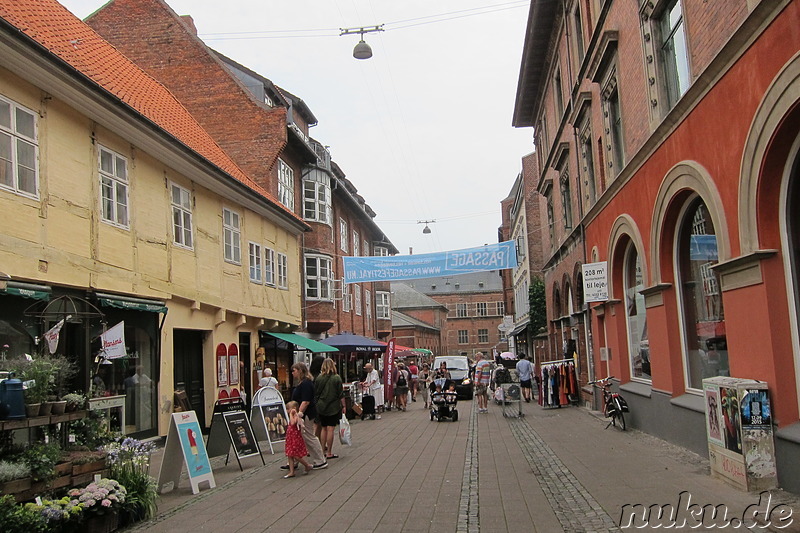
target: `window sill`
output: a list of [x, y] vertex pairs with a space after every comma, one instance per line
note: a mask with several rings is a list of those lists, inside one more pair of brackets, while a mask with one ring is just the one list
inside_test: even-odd
[[702, 395], [695, 393], [686, 393], [682, 395], [671, 399], [670, 402], [672, 405], [700, 413], [705, 413], [705, 407], [703, 397]]
[[794, 423], [776, 430], [774, 435], [779, 439], [791, 442], [795, 444], [800, 444], [800, 422], [796, 422]]
[[648, 383], [639, 382], [635, 381], [630, 381], [630, 382], [620, 385], [619, 388], [621, 391], [648, 398], [650, 398], [652, 394], [652, 385]]

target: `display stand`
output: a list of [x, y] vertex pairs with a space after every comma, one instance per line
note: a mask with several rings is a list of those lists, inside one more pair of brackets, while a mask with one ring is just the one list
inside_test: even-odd
[[256, 455], [265, 463], [257, 441], [254, 436], [253, 429], [247, 416], [244, 402], [240, 397], [219, 400], [215, 402], [214, 411], [206, 445], [208, 456], [213, 457], [225, 454], [227, 466], [232, 445], [241, 471], [243, 468], [240, 459]]
[[110, 412], [113, 409], [117, 409], [119, 414], [120, 428], [120, 432], [125, 435], [126, 431], [126, 415], [125, 413], [126, 395], [116, 395], [114, 396], [106, 396], [89, 399], [89, 410], [100, 410], [108, 412], [106, 418], [109, 428], [110, 428], [111, 419]]
[[172, 413], [157, 484], [159, 493], [165, 493], [175, 489], [179, 484], [182, 466], [186, 465], [193, 495], [199, 493], [199, 484], [205, 481], [209, 482], [209, 488], [215, 488], [216, 486], [208, 455], [205, 446], [195, 411]]
[[288, 424], [288, 417], [282, 395], [278, 390], [272, 387], [263, 387], [254, 394], [250, 419], [256, 440], [265, 440], [269, 443], [270, 451], [274, 455], [273, 443], [285, 441], [286, 428]]
[[712, 476], [725, 480], [739, 488], [748, 491], [762, 491], [778, 487], [770, 403], [767, 383], [755, 380], [719, 376], [703, 379], [704, 399], [709, 455]]
[[[540, 379], [537, 379], [538, 388], [537, 393], [540, 405], [545, 409], [560, 408], [563, 406], [574, 405], [578, 405], [578, 396], [570, 397], [567, 392], [567, 402], [560, 401], [556, 403], [547, 402], [544, 394], [545, 386]], [[575, 370], [577, 371], [577, 356], [563, 359], [541, 362], [538, 366], [539, 374], [538, 378], [541, 378], [542, 369], [548, 366], [557, 366], [570, 363], [574, 365]]]

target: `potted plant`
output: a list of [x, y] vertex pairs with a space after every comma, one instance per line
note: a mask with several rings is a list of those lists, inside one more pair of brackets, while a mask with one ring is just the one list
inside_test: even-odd
[[23, 531], [31, 533], [47, 531], [47, 525], [40, 512], [27, 506], [17, 505], [15, 498], [10, 495], [0, 496], [0, 531], [8, 532], [19, 531]]
[[83, 513], [86, 518], [85, 525], [85, 532], [101, 532], [106, 533], [116, 530], [118, 523], [118, 514], [120, 509], [126, 501], [126, 488], [113, 479], [103, 478], [98, 481], [91, 483], [84, 488], [71, 489], [68, 493], [70, 499], [83, 505]]
[[55, 467], [61, 458], [61, 451], [58, 445], [54, 443], [40, 443], [29, 446], [22, 454], [22, 459], [29, 467], [33, 481], [41, 481], [48, 482], [56, 477], [56, 472]]
[[62, 398], [67, 394], [68, 387], [72, 380], [76, 375], [78, 370], [77, 366], [70, 358], [56, 354], [49, 357], [52, 367], [52, 405], [52, 414], [64, 414], [67, 402]]
[[110, 467], [110, 475], [124, 486], [127, 491], [126, 500], [121, 512], [121, 524], [126, 525], [155, 517], [157, 510], [157, 501], [158, 497], [156, 483], [149, 475], [150, 457], [156, 446], [151, 442], [143, 441], [128, 437], [118, 439], [102, 448], [108, 453], [108, 460]]
[[30, 488], [32, 483], [30, 466], [24, 462], [16, 461], [0, 460], [0, 491], [4, 494], [13, 494]]
[[65, 401], [65, 412], [71, 412], [85, 408], [87, 403], [87, 399], [85, 395], [78, 393], [69, 393], [62, 396], [62, 400]]

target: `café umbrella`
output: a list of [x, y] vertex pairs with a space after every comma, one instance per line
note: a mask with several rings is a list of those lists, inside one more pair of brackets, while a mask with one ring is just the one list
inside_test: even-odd
[[354, 352], [381, 353], [386, 350], [386, 346], [375, 340], [371, 339], [356, 334], [345, 332], [320, 340], [320, 342], [336, 348], [341, 352], [346, 353]]

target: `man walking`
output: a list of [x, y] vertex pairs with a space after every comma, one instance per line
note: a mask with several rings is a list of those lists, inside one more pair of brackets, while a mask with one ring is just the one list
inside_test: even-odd
[[516, 365], [516, 369], [518, 373], [520, 381], [520, 386], [524, 400], [527, 404], [531, 401], [532, 385], [532, 364], [526, 355], [523, 353], [519, 355], [519, 360]]
[[475, 393], [478, 403], [478, 413], [488, 413], [488, 389], [491, 379], [491, 363], [485, 359], [482, 352], [476, 353], [476, 361], [474, 377], [475, 387]]
[[362, 402], [363, 411], [361, 417], [362, 420], [369, 418], [374, 420], [376, 417], [376, 400], [375, 396], [381, 385], [379, 375], [371, 363], [366, 363], [363, 368], [366, 373], [365, 379], [361, 384], [363, 393]]

